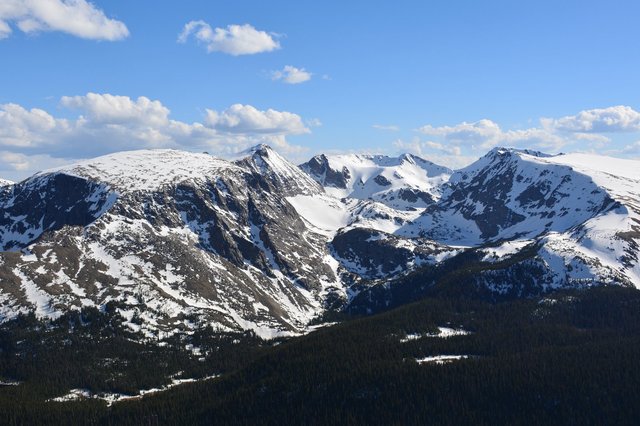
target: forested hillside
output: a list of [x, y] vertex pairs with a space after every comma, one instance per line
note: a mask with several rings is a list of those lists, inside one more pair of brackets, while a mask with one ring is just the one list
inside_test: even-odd
[[[394, 423], [479, 424], [631, 424], [640, 414], [638, 399], [640, 376], [640, 291], [606, 286], [585, 291], [556, 293], [541, 299], [519, 300], [493, 304], [471, 300], [430, 298], [370, 317], [342, 319], [341, 323], [286, 341], [266, 342], [249, 335], [218, 337], [201, 333], [191, 339], [206, 355], [197, 358], [183, 348], [186, 342], [167, 342], [166, 346], [146, 346], [109, 333], [114, 325], [107, 314], [84, 320], [84, 336], [73, 337], [66, 331], [75, 321], [69, 318], [47, 328], [31, 323], [30, 342], [38, 334], [42, 343], [25, 349], [15, 342], [25, 328], [25, 323], [3, 327], [1, 375], [15, 370], [19, 377], [4, 377], [22, 384], [0, 387], [0, 404], [7, 424], [390, 424]], [[167, 375], [179, 373], [183, 377], [206, 377], [219, 373], [217, 378], [182, 385], [135, 400], [117, 402], [111, 405], [96, 399], [67, 402], [44, 401], [74, 388], [123, 393], [167, 384]], [[99, 367], [107, 359], [118, 368]], [[445, 354], [452, 360], [442, 361]]]

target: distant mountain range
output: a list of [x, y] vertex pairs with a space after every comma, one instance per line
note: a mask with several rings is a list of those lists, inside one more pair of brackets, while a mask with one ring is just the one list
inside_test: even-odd
[[264, 337], [300, 334], [323, 312], [356, 309], [366, 311], [394, 304], [395, 288], [418, 298], [417, 288], [460, 289], [488, 297], [526, 297], [556, 289], [608, 285], [640, 287], [640, 162], [583, 154], [550, 155], [524, 150], [497, 148], [466, 168], [454, 171], [409, 154], [398, 157], [359, 155], [320, 155], [297, 167], [265, 145], [256, 146], [235, 162], [204, 155], [164, 149], [122, 152], [39, 173], [19, 183], [0, 181], [0, 321], [31, 311], [44, 318], [56, 318], [67, 310], [90, 306], [103, 307], [111, 302], [126, 320], [126, 326], [150, 337], [186, 332], [210, 323], [220, 330], [249, 329]]

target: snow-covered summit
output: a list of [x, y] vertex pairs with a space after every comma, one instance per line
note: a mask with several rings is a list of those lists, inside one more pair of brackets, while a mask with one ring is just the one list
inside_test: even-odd
[[493, 147], [485, 156], [501, 155], [508, 154], [523, 154], [535, 157], [545, 158], [554, 156], [554, 154], [550, 154], [543, 152], [535, 150], [510, 147]]
[[32, 179], [38, 179], [56, 174], [63, 174], [87, 179], [104, 184], [120, 193], [127, 193], [137, 191], [153, 191], [169, 185], [175, 185], [186, 181], [195, 182], [214, 181], [217, 177], [247, 173], [255, 173], [263, 176], [281, 189], [288, 192], [313, 194], [322, 192], [322, 188], [314, 181], [297, 167], [289, 162], [267, 145], [261, 144], [242, 153], [239, 159], [232, 161], [216, 157], [206, 153], [198, 153], [169, 149], [138, 150], [120, 152], [78, 162], [73, 164], [46, 170], [35, 175]]
[[296, 333], [321, 311], [326, 292], [340, 292], [334, 272], [325, 259], [328, 255], [324, 242], [309, 232], [297, 213], [285, 199], [287, 195], [322, 193], [322, 187], [270, 148], [261, 146], [239, 161], [229, 161], [202, 154], [171, 150], [144, 150], [117, 153], [42, 172], [17, 185], [14, 191], [0, 191], [0, 251], [11, 251], [10, 261], [0, 253], [0, 272], [10, 283], [0, 289], [0, 321], [33, 308], [39, 317], [56, 318], [62, 312], [82, 306], [102, 306], [110, 301], [117, 301], [124, 306], [122, 316], [130, 318], [134, 311], [143, 316], [145, 332], [173, 332], [184, 327], [180, 318], [189, 313], [203, 323], [214, 323], [223, 329], [252, 329], [263, 336]]
[[495, 147], [477, 160], [465, 167], [455, 170], [451, 177], [450, 183], [456, 182], [460, 179], [475, 175], [488, 169], [493, 167], [497, 164], [503, 164], [515, 162], [522, 160], [531, 160], [545, 158], [551, 158], [555, 155], [548, 154], [533, 150], [501, 147]]
[[59, 173], [90, 179], [107, 184], [121, 192], [126, 192], [158, 189], [162, 186], [187, 180], [202, 180], [209, 179], [224, 170], [240, 169], [232, 163], [206, 154], [167, 149], [156, 149], [152, 150], [140, 150], [119, 152], [40, 172], [35, 177]]
[[248, 169], [263, 176], [269, 180], [281, 190], [288, 195], [296, 195], [301, 194], [310, 195], [319, 194], [324, 192], [322, 186], [320, 185], [304, 172], [284, 158], [268, 145], [264, 144], [259, 144], [243, 152], [244, 158], [235, 161], [235, 164]]
[[0, 187], [4, 187], [14, 185], [14, 181], [13, 183], [12, 181], [0, 178]]
[[439, 198], [439, 186], [446, 181], [451, 173], [451, 170], [410, 154], [405, 154], [398, 157], [392, 157], [381, 155], [362, 155], [356, 154], [334, 155], [327, 156], [322, 154], [299, 166], [314, 179], [325, 187], [326, 192], [338, 198], [349, 198], [378, 201], [395, 208], [424, 207]]
[[[585, 153], [573, 153], [569, 154], [562, 154], [550, 157], [544, 159], [544, 162], [570, 166], [575, 170], [590, 176], [600, 183], [611, 189], [616, 189], [617, 185], [611, 183], [610, 179], [614, 179], [619, 182], [621, 178], [636, 183], [640, 182], [640, 161], [617, 158]], [[637, 195], [637, 186], [635, 192]]]
[[442, 192], [442, 197], [438, 205], [425, 212], [418, 222], [407, 228], [416, 233], [415, 226], [419, 226], [423, 234], [448, 243], [475, 245], [488, 241], [518, 238], [532, 238], [547, 232], [563, 232], [599, 214], [612, 206], [613, 199], [607, 188], [599, 185], [591, 174], [582, 172], [571, 166], [566, 156], [546, 156], [536, 152], [499, 148], [493, 150], [469, 166], [454, 172]]

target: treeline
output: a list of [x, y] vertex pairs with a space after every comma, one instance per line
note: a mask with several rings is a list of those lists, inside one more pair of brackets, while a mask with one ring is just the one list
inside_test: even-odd
[[[554, 294], [541, 299], [511, 301], [493, 304], [470, 300], [431, 298], [371, 317], [355, 319], [275, 345], [248, 336], [241, 344], [230, 342], [228, 355], [206, 364], [224, 363], [226, 371], [219, 379], [181, 386], [140, 400], [118, 403], [109, 408], [99, 402], [49, 403], [19, 395], [24, 385], [0, 388], [0, 410], [7, 424], [408, 424], [635, 424], [640, 413], [640, 291], [612, 287]], [[444, 339], [428, 337], [401, 342], [407, 334], [433, 333], [441, 326], [465, 329], [471, 334]], [[202, 363], [175, 355], [175, 365], [168, 354], [181, 354], [178, 341], [173, 347], [145, 348], [172, 366]], [[468, 359], [442, 365], [416, 363], [416, 359], [434, 355], [469, 355]], [[201, 336], [203, 346], [216, 347], [214, 333]], [[50, 375], [65, 374], [70, 369], [53, 366]], [[111, 372], [135, 376], [135, 369]], [[143, 370], [160, 381], [162, 375]], [[105, 351], [115, 356], [115, 347]]]
[[[0, 425], [4, 422], [3, 418], [17, 421], [25, 416], [29, 418], [44, 409], [44, 412], [70, 412], [74, 418], [76, 410], [82, 411], [85, 406], [92, 413], [104, 413], [104, 402], [75, 403], [68, 407], [55, 403], [44, 403], [48, 399], [65, 395], [72, 389], [84, 389], [94, 393], [114, 393], [137, 396], [139, 390], [159, 388], [170, 383], [172, 378], [197, 378], [226, 373], [247, 364], [272, 342], [266, 343], [252, 333], [222, 333], [205, 326], [190, 335], [176, 335], [159, 341], [151, 341], [141, 334], [132, 332], [124, 325], [116, 303], [110, 302], [104, 311], [93, 308], [86, 308], [78, 312], [69, 312], [55, 321], [40, 322], [32, 314], [24, 315], [0, 326], [0, 382], [20, 382], [18, 386], [0, 386]], [[200, 352], [194, 353], [190, 347], [197, 347]]]

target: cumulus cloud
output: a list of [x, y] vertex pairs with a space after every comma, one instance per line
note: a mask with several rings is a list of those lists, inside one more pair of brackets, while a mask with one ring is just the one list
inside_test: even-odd
[[424, 126], [418, 129], [421, 133], [432, 136], [439, 136], [451, 141], [460, 142], [464, 142], [483, 143], [494, 138], [501, 133], [500, 127], [492, 121], [487, 119], [484, 119], [473, 123], [463, 122], [454, 126], [445, 126], [435, 127], [431, 125]]
[[28, 155], [9, 151], [0, 151], [0, 176], [16, 177], [19, 178], [35, 171], [63, 165], [73, 161], [73, 159], [55, 158], [45, 154]]
[[61, 102], [63, 106], [80, 110], [87, 114], [87, 117], [96, 123], [126, 124], [145, 125], [165, 125], [169, 122], [168, 118], [170, 111], [159, 101], [153, 101], [145, 97], [140, 97], [134, 100], [126, 96], [116, 96], [109, 94], [104, 94], [88, 93], [87, 95], [70, 97], [66, 96], [62, 97]]
[[[424, 142], [417, 142], [418, 147], [431, 153], [447, 154], [457, 156], [469, 153], [483, 154], [487, 149], [497, 146], [513, 146], [540, 150], [548, 152], [558, 151], [567, 146], [572, 146], [581, 151], [587, 150], [601, 152], [609, 146], [608, 152], [624, 155], [634, 153], [638, 144], [632, 144], [622, 148], [612, 149], [611, 133], [619, 133], [640, 132], [640, 113], [628, 106], [614, 106], [609, 108], [585, 110], [574, 115], [557, 118], [541, 118], [538, 126], [521, 129], [504, 129], [494, 121], [485, 119], [474, 122], [462, 122], [456, 125], [442, 126], [425, 125], [416, 130], [434, 139]], [[416, 148], [416, 143], [411, 143], [412, 148]]]
[[272, 79], [275, 81], [279, 80], [284, 82], [288, 84], [299, 84], [308, 81], [312, 78], [312, 73], [308, 72], [303, 68], [298, 68], [288, 65], [287, 65], [281, 70], [272, 72]]
[[431, 125], [426, 125], [417, 130], [426, 135], [440, 137], [449, 144], [460, 145], [480, 149], [486, 149], [500, 145], [524, 145], [550, 149], [557, 149], [568, 143], [566, 139], [543, 128], [534, 128], [514, 130], [503, 130], [496, 122], [486, 119], [475, 122], [463, 122], [453, 126], [443, 126], [435, 127]]
[[51, 137], [67, 130], [69, 126], [66, 120], [56, 119], [44, 110], [35, 108], [28, 110], [17, 104], [6, 104], [0, 106], [0, 146], [28, 148], [49, 143]]
[[205, 45], [208, 52], [221, 52], [235, 56], [242, 55], [248, 55], [272, 51], [280, 48], [279, 42], [274, 38], [274, 34], [258, 30], [249, 24], [239, 25], [230, 25], [225, 28], [212, 28], [209, 24], [204, 21], [191, 21], [186, 24], [178, 38], [178, 42], [185, 43], [192, 34], [194, 38]]
[[435, 163], [441, 165], [454, 169], [460, 168], [470, 164], [478, 158], [478, 156], [468, 155], [464, 155], [461, 149], [456, 146], [452, 146], [432, 141], [422, 141], [418, 138], [413, 138], [409, 143], [399, 138], [391, 143], [399, 153], [411, 153], [417, 155]]
[[18, 171], [25, 170], [29, 167], [29, 163], [26, 156], [22, 154], [11, 152], [6, 151], [2, 151], [0, 154], [0, 161], [5, 164]]
[[575, 133], [605, 133], [628, 132], [635, 132], [640, 131], [640, 112], [636, 111], [632, 107], [620, 105], [606, 108], [586, 110], [572, 116], [567, 116], [557, 119], [542, 119], [541, 121], [544, 127], [551, 128], [560, 131]]
[[129, 35], [129, 31], [123, 22], [107, 17], [104, 12], [85, 0], [3, 0], [0, 4], [0, 39], [8, 37], [12, 33], [11, 22], [22, 32], [29, 34], [50, 31], [57, 31], [67, 33], [81, 38], [112, 41], [124, 39]]
[[8, 37], [12, 32], [11, 27], [5, 22], [1, 20], [0, 21], [0, 40], [1, 40]]
[[301, 134], [310, 132], [308, 128], [304, 125], [300, 116], [296, 114], [284, 111], [278, 111], [271, 109], [262, 111], [250, 105], [235, 104], [221, 112], [208, 109], [205, 123], [212, 128], [223, 132], [235, 134], [257, 133], [262, 134]]
[[250, 105], [234, 105], [220, 112], [208, 109], [201, 122], [189, 123], [171, 119], [170, 110], [159, 101], [143, 97], [133, 98], [108, 94], [89, 93], [82, 96], [62, 97], [60, 105], [78, 113], [77, 118], [59, 118], [41, 109], [28, 109], [16, 104], [0, 104], [0, 169], [5, 171], [0, 177], [15, 179], [22, 178], [42, 168], [51, 167], [69, 159], [86, 158], [121, 150], [152, 148], [173, 148], [191, 150], [206, 150], [220, 156], [231, 155], [257, 143], [270, 143], [284, 153], [299, 153], [303, 148], [288, 143], [287, 137], [311, 132], [298, 114], [270, 109], [260, 110]]
[[425, 141], [423, 144], [424, 146], [429, 148], [435, 150], [451, 155], [455, 156], [459, 156], [463, 153], [459, 146], [447, 146], [443, 144], [437, 142], [431, 141]]

